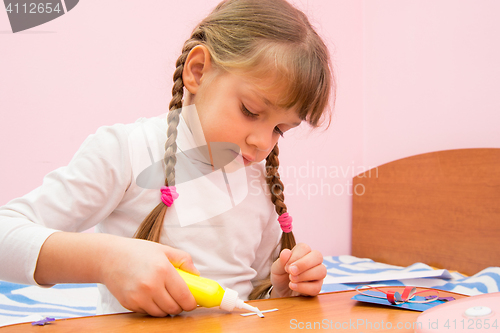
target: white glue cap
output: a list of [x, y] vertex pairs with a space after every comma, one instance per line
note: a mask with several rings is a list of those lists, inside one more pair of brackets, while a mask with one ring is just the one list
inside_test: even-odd
[[220, 305], [220, 309], [227, 311], [233, 311], [236, 306], [236, 308], [245, 309], [257, 313], [260, 317], [264, 317], [262, 313], [258, 308], [245, 303], [240, 299], [238, 297], [238, 293], [230, 288], [226, 288], [223, 298]]

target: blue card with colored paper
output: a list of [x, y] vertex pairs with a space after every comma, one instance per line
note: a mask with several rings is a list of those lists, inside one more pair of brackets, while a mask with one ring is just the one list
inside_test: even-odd
[[[445, 301], [439, 300], [435, 300], [431, 302], [425, 303], [417, 303], [407, 302], [399, 304], [392, 304], [385, 298], [386, 296], [384, 293], [375, 291], [364, 291], [365, 294], [377, 296], [382, 298], [372, 297], [360, 294], [354, 296], [352, 299], [363, 302], [384, 305], [404, 309], [416, 311], [424, 311], [438, 305], [445, 303]], [[425, 301], [427, 298], [419, 296], [414, 296], [411, 300], [420, 301]]]

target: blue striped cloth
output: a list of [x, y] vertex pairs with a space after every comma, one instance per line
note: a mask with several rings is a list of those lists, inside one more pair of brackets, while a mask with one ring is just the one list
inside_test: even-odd
[[[17, 284], [0, 281], [0, 326], [23, 322], [32, 322], [46, 317], [65, 318], [95, 315], [98, 293], [96, 284], [65, 284], [57, 285], [51, 288], [43, 288]], [[452, 279], [424, 278], [386, 281], [369, 284], [375, 286], [400, 286], [407, 285], [434, 288], [472, 296], [480, 294], [500, 291], [500, 267], [490, 267], [470, 277], [457, 273], [452, 273]], [[410, 272], [426, 270], [432, 270], [432, 268], [422, 263], [417, 263], [407, 267], [394, 266], [375, 262], [369, 259], [346, 256], [325, 256], [323, 262], [327, 269], [327, 276], [324, 281], [322, 292], [353, 290], [359, 284], [346, 284], [332, 283], [333, 278], [343, 276], [350, 276], [358, 274], [372, 274], [403, 271]]]
[[65, 318], [95, 315], [98, 293], [96, 284], [64, 284], [56, 285], [51, 288], [43, 288], [36, 286], [17, 284], [8, 282], [0, 281], [0, 326], [10, 325], [16, 323], [37, 321], [45, 317]]
[[[472, 296], [485, 293], [500, 292], [500, 267], [491, 267], [483, 270], [472, 276], [468, 277], [456, 272], [451, 273], [452, 279], [426, 278], [419, 278], [399, 280], [393, 280], [369, 283], [372, 286], [411, 286], [432, 288]], [[321, 292], [352, 290], [362, 283], [334, 283], [333, 279], [337, 277], [346, 276], [398, 272], [432, 271], [434, 268], [422, 263], [416, 263], [410, 266], [406, 267], [395, 266], [381, 263], [365, 258], [359, 258], [347, 255], [342, 256], [332, 256], [324, 257], [323, 263], [327, 268], [327, 277], [325, 278]]]

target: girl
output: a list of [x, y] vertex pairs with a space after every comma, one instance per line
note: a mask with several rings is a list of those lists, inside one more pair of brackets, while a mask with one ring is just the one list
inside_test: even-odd
[[[302, 13], [283, 0], [228, 0], [219, 4], [212, 13], [195, 28], [177, 60], [171, 101], [167, 118], [141, 119], [135, 124], [104, 127], [86, 140], [69, 165], [47, 175], [42, 186], [0, 208], [0, 266], [10, 268], [1, 270], [0, 279], [21, 283], [50, 286], [56, 283], [98, 282], [100, 294], [99, 314], [130, 310], [160, 316], [194, 310], [196, 302], [175, 267], [216, 280], [223, 286], [237, 290], [242, 298], [275, 297], [318, 294], [326, 273], [321, 254], [304, 244], [296, 244], [292, 232], [292, 222], [284, 202], [283, 186], [278, 173], [278, 138], [304, 120], [314, 127], [318, 125], [328, 103], [332, 83], [327, 49]], [[76, 233], [96, 225], [96, 234]]]

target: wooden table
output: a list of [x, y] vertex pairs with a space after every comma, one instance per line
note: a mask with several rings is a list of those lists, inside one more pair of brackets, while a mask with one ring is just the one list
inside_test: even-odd
[[[250, 301], [249, 304], [256, 306], [261, 310], [278, 308], [278, 311], [265, 314], [265, 318], [260, 318], [256, 316], [242, 317], [239, 312], [227, 313], [215, 308], [208, 309], [202, 308], [173, 317], [157, 318], [135, 313], [117, 314], [57, 320], [46, 326], [33, 326], [29, 323], [13, 325], [0, 328], [0, 333], [7, 332], [45, 332], [68, 332], [182, 332], [235, 332], [240, 333], [249, 332], [253, 333], [270, 332], [299, 331], [322, 330], [360, 332], [414, 332], [413, 325], [421, 312], [400, 309], [363, 303], [350, 299], [358, 292], [354, 291], [345, 291], [321, 294], [316, 297], [295, 297]], [[440, 291], [439, 296], [452, 296], [458, 299], [466, 296]]]

